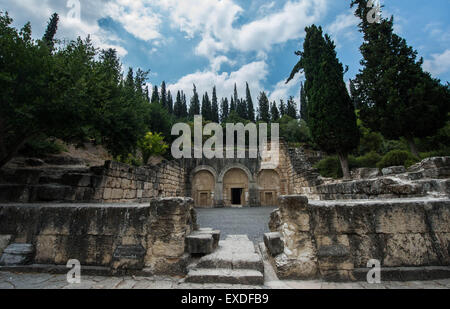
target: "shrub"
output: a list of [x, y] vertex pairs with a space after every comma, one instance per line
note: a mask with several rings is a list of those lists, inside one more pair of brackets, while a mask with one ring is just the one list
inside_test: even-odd
[[24, 146], [19, 152], [22, 155], [28, 157], [36, 157], [41, 158], [47, 155], [55, 154], [59, 154], [67, 150], [61, 143], [54, 139], [48, 138], [44, 135], [40, 136], [27, 142]]
[[386, 154], [377, 165], [377, 167], [382, 168], [393, 166], [404, 166], [411, 165], [419, 161], [418, 158], [414, 157], [412, 154], [407, 151], [401, 150], [393, 150]]
[[362, 167], [373, 168], [377, 167], [377, 164], [382, 158], [383, 157], [374, 151], [368, 153], [363, 156], [356, 158], [357, 163], [358, 167]]
[[160, 133], [156, 134], [151, 132], [148, 132], [143, 139], [138, 142], [138, 149], [142, 152], [143, 160], [143, 164], [147, 164], [151, 156], [158, 155], [164, 155], [166, 151], [169, 147], [164, 141], [164, 137]]
[[[330, 156], [323, 159], [317, 163], [314, 167], [319, 170], [320, 175], [323, 177], [338, 179], [343, 177], [343, 174], [339, 158], [336, 156]], [[352, 169], [358, 167], [358, 162], [356, 158], [352, 156], [348, 156], [349, 164], [349, 168]]]

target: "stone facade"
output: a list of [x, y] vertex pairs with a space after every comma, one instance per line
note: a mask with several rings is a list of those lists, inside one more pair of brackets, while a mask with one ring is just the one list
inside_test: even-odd
[[450, 199], [399, 199], [380, 201], [355, 201], [341, 202], [309, 201], [305, 196], [285, 196], [280, 199], [280, 208], [273, 213], [270, 225], [272, 232], [280, 232], [284, 240], [284, 252], [272, 259], [280, 278], [312, 279], [320, 277], [330, 280], [356, 280], [359, 269], [365, 269], [369, 260], [378, 259], [384, 269], [408, 267], [450, 266]]
[[78, 202], [101, 203], [148, 202], [151, 198], [185, 196], [185, 189], [184, 168], [177, 162], [164, 162], [156, 166], [149, 166], [137, 168], [128, 165], [115, 162], [107, 161], [104, 166], [88, 168], [49, 168], [45, 169], [35, 168], [9, 170], [5, 169], [0, 172], [0, 202], [20, 202], [24, 203], [41, 202]]
[[0, 235], [9, 235], [11, 243], [32, 244], [35, 248], [35, 255], [32, 264], [65, 265], [69, 260], [76, 259], [80, 261], [81, 265], [105, 268], [113, 272], [120, 272], [137, 271], [145, 269], [146, 273], [153, 274], [180, 275], [186, 271], [185, 238], [196, 228], [196, 219], [192, 198], [163, 198], [153, 199], [146, 205], [136, 205], [132, 204], [124, 206], [110, 205], [57, 204], [47, 205], [30, 204], [26, 205], [0, 205]]

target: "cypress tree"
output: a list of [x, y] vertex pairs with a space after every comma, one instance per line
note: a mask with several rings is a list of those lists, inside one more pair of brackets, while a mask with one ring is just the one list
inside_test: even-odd
[[163, 81], [161, 87], [161, 91], [160, 102], [162, 106], [168, 110], [168, 106], [167, 103], [168, 99], [167, 97], [166, 86], [165, 81]]
[[222, 98], [221, 105], [221, 123], [223, 123], [228, 118], [229, 114], [229, 106], [228, 99], [226, 98]]
[[43, 41], [46, 43], [52, 53], [53, 49], [54, 50], [55, 39], [54, 38], [56, 34], [58, 26], [59, 18], [58, 14], [54, 13], [51, 17], [48, 23], [45, 33], [43, 37]]
[[200, 115], [200, 103], [198, 94], [196, 88], [195, 84], [194, 83], [193, 94], [193, 95], [191, 99], [189, 111], [189, 116], [192, 120], [194, 116], [199, 115]]
[[287, 115], [287, 109], [286, 104], [285, 104], [283, 99], [281, 99], [280, 102], [280, 107], [279, 112], [280, 110], [280, 116], [282, 117], [286, 115]]
[[362, 68], [354, 81], [355, 91], [360, 104], [360, 116], [365, 126], [375, 131], [381, 132], [386, 138], [395, 139], [402, 137], [406, 138], [414, 155], [418, 156], [418, 151], [413, 138], [431, 136], [447, 122], [450, 105], [450, 92], [448, 87], [441, 85], [440, 81], [431, 77], [429, 73], [425, 73], [422, 68], [423, 59], [417, 60], [417, 53], [412, 47], [408, 46], [406, 40], [393, 33], [394, 18], [382, 19], [377, 23], [369, 23], [367, 17], [371, 9], [367, 7], [368, 0], [352, 0], [351, 7], [356, 7], [355, 15], [361, 19], [359, 27], [365, 38], [360, 48], [363, 58], [361, 62]]
[[252, 122], [256, 121], [255, 120], [255, 113], [254, 106], [248, 83], [247, 81], [246, 86], [246, 95], [247, 113], [247, 118]]
[[155, 85], [153, 89], [151, 101], [151, 103], [159, 103], [160, 101], [159, 96], [158, 87]]
[[306, 122], [307, 124], [308, 120], [308, 108], [307, 101], [306, 92], [304, 88], [303, 82], [301, 83], [300, 98], [301, 102], [300, 103], [300, 118]]
[[287, 103], [287, 109], [286, 114], [290, 117], [294, 119], [297, 119], [297, 110], [294, 99], [291, 95]]
[[274, 101], [271, 106], [271, 120], [272, 122], [276, 122], [280, 119], [280, 115], [276, 102]]
[[212, 100], [212, 108], [211, 112], [212, 114], [212, 118], [211, 120], [215, 123], [219, 123], [219, 109], [217, 95], [216, 91], [216, 87], [214, 85], [213, 89]]
[[258, 113], [258, 120], [269, 124], [271, 116], [270, 115], [270, 105], [269, 101], [265, 92], [261, 92], [259, 97], [258, 100], [258, 106], [259, 104]]
[[231, 101], [230, 106], [229, 114], [231, 114], [231, 112], [236, 111], [236, 105], [234, 100], [232, 96], [230, 103]]
[[173, 99], [170, 91], [169, 89], [167, 96], [167, 109], [169, 113], [169, 114], [173, 114]]
[[236, 110], [237, 114], [242, 118], [248, 120], [247, 109], [247, 105], [245, 101], [239, 98]]
[[182, 110], [181, 117], [183, 118], [187, 118], [189, 116], [188, 111], [186, 96], [183, 91], [181, 92], [182, 98]]
[[233, 97], [235, 106], [235, 109], [232, 110], [236, 110], [237, 108], [237, 106], [239, 102], [238, 94], [237, 90], [237, 86], [235, 82], [234, 87], [234, 93]]
[[289, 82], [300, 70], [304, 70], [306, 79], [305, 89], [308, 99], [309, 125], [314, 142], [324, 151], [338, 154], [345, 179], [350, 179], [350, 174], [348, 162], [348, 154], [358, 146], [359, 140], [359, 131], [357, 125], [355, 112], [343, 78], [344, 72], [343, 66], [337, 58], [334, 44], [328, 35], [323, 36], [322, 28], [313, 25], [306, 28], [306, 37], [304, 42], [303, 51], [295, 53], [300, 56], [300, 60], [294, 68], [288, 80]]
[[202, 100], [201, 114], [202, 114], [204, 120], [207, 121], [211, 121], [212, 119], [211, 114], [212, 116], [212, 109], [211, 102], [209, 99], [208, 93], [205, 93]]
[[182, 99], [180, 91], [177, 92], [176, 101], [174, 107], [174, 114], [177, 119], [179, 119], [183, 117], [183, 114], [182, 110], [183, 108], [182, 103]]

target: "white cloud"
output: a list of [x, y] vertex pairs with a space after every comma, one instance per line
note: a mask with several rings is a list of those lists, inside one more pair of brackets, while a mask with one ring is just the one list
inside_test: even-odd
[[108, 2], [105, 6], [105, 14], [120, 23], [128, 33], [141, 40], [148, 41], [160, 38], [159, 27], [162, 22], [161, 18], [158, 14], [154, 13], [152, 7], [146, 6], [144, 1], [126, 0], [116, 0]]
[[450, 49], [446, 49], [442, 54], [432, 54], [430, 59], [425, 60], [423, 66], [424, 70], [430, 72], [433, 76], [437, 76], [443, 73], [449, 72], [450, 70]]
[[243, 11], [233, 0], [159, 0], [159, 6], [169, 12], [173, 26], [186, 33], [189, 38], [199, 35], [202, 39], [196, 49], [196, 53], [212, 59], [219, 53], [225, 53], [232, 49], [245, 52], [256, 51], [269, 51], [273, 44], [283, 43], [289, 40], [303, 37], [305, 27], [315, 22], [325, 13], [327, 0], [307, 0], [287, 1], [281, 10], [272, 13], [243, 25], [239, 28], [233, 25]]
[[299, 88], [300, 80], [304, 79], [304, 75], [303, 73], [301, 74], [297, 74], [292, 81], [290, 81], [287, 85], [285, 79], [280, 81], [275, 85], [274, 90], [274, 91], [270, 93], [269, 98], [270, 102], [271, 102], [275, 101], [278, 105], [281, 99], [282, 99], [286, 102], [287, 98], [288, 100], [290, 96], [297, 97], [299, 97], [300, 87]]
[[262, 83], [266, 78], [268, 74], [267, 64], [263, 61], [256, 61], [243, 66], [238, 70], [230, 73], [224, 72], [220, 74], [213, 71], [201, 71], [190, 74], [183, 77], [175, 83], [167, 86], [172, 93], [175, 93], [179, 90], [183, 90], [188, 98], [191, 97], [194, 83], [196, 85], [198, 93], [201, 95], [207, 92], [211, 95], [213, 87], [216, 86], [219, 99], [223, 97], [229, 97], [233, 94], [235, 82], [236, 83], [239, 96], [243, 98], [245, 97], [245, 83], [248, 82], [252, 95], [254, 103], [259, 93], [263, 88]]
[[354, 14], [352, 9], [348, 12], [343, 14], [338, 15], [334, 21], [329, 25], [325, 28], [326, 32], [330, 35], [335, 42], [338, 47], [340, 46], [340, 41], [344, 38], [350, 40], [352, 40], [356, 38], [358, 34], [358, 30], [357, 26], [359, 22], [359, 20]]

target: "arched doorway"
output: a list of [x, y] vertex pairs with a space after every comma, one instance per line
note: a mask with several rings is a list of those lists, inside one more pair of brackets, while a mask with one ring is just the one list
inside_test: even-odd
[[260, 200], [261, 206], [278, 206], [278, 197], [280, 190], [280, 178], [278, 174], [275, 170], [262, 170], [258, 176], [258, 187], [260, 196]]
[[227, 171], [223, 179], [223, 197], [225, 206], [245, 206], [248, 204], [249, 192], [249, 180], [248, 176], [242, 169], [238, 168], [233, 168]]
[[195, 204], [195, 207], [204, 208], [212, 208], [214, 205], [214, 196], [215, 180], [214, 176], [210, 171], [206, 170], [201, 170], [195, 174], [192, 183], [192, 193]]

